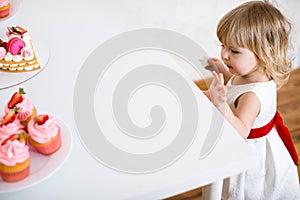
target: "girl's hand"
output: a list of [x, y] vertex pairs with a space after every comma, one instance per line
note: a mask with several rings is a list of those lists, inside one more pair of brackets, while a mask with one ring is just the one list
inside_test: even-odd
[[210, 71], [214, 71], [218, 73], [223, 73], [225, 69], [226, 70], [227, 70], [225, 65], [222, 62], [222, 61], [216, 58], [210, 58], [207, 60], [208, 66], [207, 66], [204, 68]]
[[226, 99], [227, 90], [226, 86], [224, 84], [224, 78], [222, 73], [218, 74], [214, 71], [212, 72], [213, 76], [213, 79], [208, 91], [209, 91], [209, 94], [211, 102], [218, 108], [220, 105], [226, 102], [227, 98]]
[[229, 70], [226, 65], [224, 65], [222, 61], [220, 59], [214, 58], [210, 58], [207, 60], [208, 66], [207, 66], [204, 68], [210, 71], [214, 71], [218, 73], [222, 73], [224, 78], [224, 83], [226, 84], [232, 76], [233, 75]]

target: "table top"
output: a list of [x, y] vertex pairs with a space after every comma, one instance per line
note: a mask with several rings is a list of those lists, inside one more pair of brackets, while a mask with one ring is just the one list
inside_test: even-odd
[[[41, 1], [33, 0], [19, 1], [13, 3], [21, 3], [20, 9], [15, 15], [5, 21], [1, 21], [0, 34], [4, 34], [7, 25], [19, 25], [29, 30], [32, 40], [43, 47], [42, 54], [50, 54], [42, 71], [28, 80], [17, 85], [0, 90], [0, 106], [5, 104], [13, 93], [21, 86], [27, 91], [26, 95], [37, 108], [38, 112], [49, 113], [58, 118], [63, 125], [65, 132], [71, 134], [67, 138], [66, 158], [61, 165], [49, 176], [36, 184], [13, 191], [1, 191], [0, 199], [27, 199], [31, 198], [54, 199], [70, 198], [75, 199], [92, 198], [113, 199], [160, 199], [202, 186], [248, 169], [254, 161], [254, 154], [244, 141], [214, 107], [198, 88], [186, 76], [181, 74], [182, 64], [181, 58], [168, 59], [170, 51], [160, 51], [155, 48], [124, 54], [108, 68], [101, 72], [99, 63], [109, 58], [106, 49], [120, 51], [116, 44], [117, 36], [123, 36], [130, 31], [138, 31], [128, 37], [133, 40], [127, 42], [121, 37], [120, 50], [126, 44], [126, 48], [133, 44], [144, 41], [140, 36], [145, 35], [145, 40], [149, 37], [148, 32], [138, 32], [146, 30], [136, 22], [137, 16], [132, 14], [129, 6], [116, 6], [114, 1], [54, 1]], [[131, 95], [126, 105], [129, 110], [133, 108], [132, 120], [145, 126], [149, 123], [149, 105], [156, 105], [157, 98], [161, 96], [165, 101], [161, 103], [163, 108], [172, 112], [164, 117], [169, 120], [162, 127], [168, 130], [145, 136], [125, 134], [114, 124], [113, 109], [117, 108], [122, 110], [121, 102], [123, 93], [119, 94], [120, 100], [113, 101], [106, 98], [113, 96], [112, 92], [117, 85], [124, 91], [129, 84], [118, 84], [120, 79], [129, 71], [139, 70], [141, 66], [156, 69], [163, 74], [167, 73], [177, 81], [182, 79], [186, 81], [185, 87], [192, 93], [183, 93], [176, 97], [170, 97], [175, 92], [158, 84], [149, 84], [154, 77], [161, 80], [167, 77], [155, 75], [150, 77], [142, 92]], [[179, 103], [181, 95], [184, 97], [184, 102], [196, 107], [182, 105], [173, 110], [173, 103]], [[176, 135], [182, 121], [185, 123], [186, 132], [182, 131]], [[105, 131], [104, 136], [92, 127], [96, 124]], [[175, 114], [191, 114], [191, 117], [171, 117]], [[161, 118], [161, 112], [157, 111], [152, 121]], [[115, 151], [104, 145], [117, 146]], [[152, 30], [157, 31], [154, 27], [147, 27], [147, 31]], [[90, 136], [101, 140], [91, 141]], [[44, 162], [55, 162], [54, 158]], [[87, 113], [82, 106], [86, 103]], [[144, 93], [152, 94], [143, 98]], [[181, 67], [162, 67], [169, 65]], [[149, 72], [143, 67], [144, 74]], [[82, 112], [87, 116], [79, 116]], [[184, 96], [190, 95], [190, 100]], [[131, 82], [136, 76], [132, 75]], [[174, 37], [181, 36], [175, 33]], [[96, 65], [90, 68], [91, 63]], [[91, 73], [91, 69], [96, 73]], [[167, 72], [159, 71], [163, 69]]]

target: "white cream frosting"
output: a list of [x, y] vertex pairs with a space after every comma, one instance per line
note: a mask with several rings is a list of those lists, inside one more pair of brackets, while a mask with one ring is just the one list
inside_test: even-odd
[[13, 60], [15, 62], [21, 62], [23, 60], [22, 56], [18, 55], [13, 55], [12, 61]]
[[13, 59], [13, 55], [9, 52], [7, 52], [4, 58], [5, 61], [12, 61]]

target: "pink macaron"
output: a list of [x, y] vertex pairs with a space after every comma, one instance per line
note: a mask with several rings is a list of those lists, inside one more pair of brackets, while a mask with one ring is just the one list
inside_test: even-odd
[[16, 55], [20, 54], [21, 50], [26, 46], [25, 42], [21, 39], [17, 37], [14, 37], [10, 39], [7, 44], [7, 49], [12, 55]]

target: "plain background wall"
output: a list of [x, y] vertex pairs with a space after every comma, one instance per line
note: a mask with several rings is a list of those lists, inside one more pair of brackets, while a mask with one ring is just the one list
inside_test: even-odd
[[[134, 23], [139, 27], [154, 27], [171, 29], [186, 35], [200, 44], [209, 56], [219, 57], [219, 52], [220, 48], [215, 32], [216, 26], [220, 18], [226, 13], [235, 7], [247, 1], [244, 0], [211, 0], [209, 1], [195, 0], [130, 0], [128, 1], [123, 1], [123, 5], [121, 7], [129, 12]], [[294, 25], [294, 42], [296, 58], [294, 62], [293, 67], [300, 66], [300, 1], [296, 0], [278, 0], [273, 1], [277, 6], [290, 20]]]

